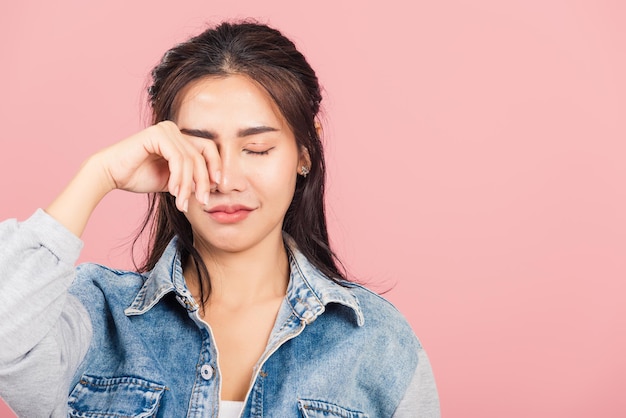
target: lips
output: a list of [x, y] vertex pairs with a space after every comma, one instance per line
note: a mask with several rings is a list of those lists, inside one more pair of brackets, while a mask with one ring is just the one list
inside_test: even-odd
[[251, 211], [254, 209], [253, 208], [242, 205], [219, 205], [205, 210], [209, 213], [222, 212], [230, 214], [243, 210], [246, 211]]
[[243, 220], [255, 209], [244, 205], [219, 205], [210, 208], [206, 210], [210, 217], [216, 221], [220, 223], [227, 224], [235, 223]]

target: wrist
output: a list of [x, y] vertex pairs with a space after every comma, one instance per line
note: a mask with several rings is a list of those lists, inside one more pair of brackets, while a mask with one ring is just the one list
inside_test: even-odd
[[96, 153], [85, 160], [82, 164], [77, 174], [77, 177], [85, 177], [86, 182], [92, 185], [93, 197], [98, 201], [111, 191], [116, 189], [117, 186], [109, 171], [103, 163], [100, 153]]
[[75, 176], [65, 188], [45, 210], [49, 214], [77, 236], [80, 237], [94, 209], [106, 194], [115, 188], [111, 183], [106, 171], [103, 166], [96, 157], [90, 157], [83, 163]]

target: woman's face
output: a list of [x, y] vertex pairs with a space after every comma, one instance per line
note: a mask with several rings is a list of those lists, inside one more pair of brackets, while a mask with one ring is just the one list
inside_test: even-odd
[[212, 139], [203, 139], [215, 142], [221, 158], [221, 181], [216, 191], [211, 193], [208, 206], [191, 197], [187, 214], [194, 232], [194, 245], [202, 254], [206, 249], [212, 253], [245, 251], [263, 243], [275, 244], [282, 241], [282, 223], [293, 196], [299, 167], [306, 163], [303, 154], [299, 150], [293, 133], [276, 105], [264, 89], [243, 75], [234, 75], [226, 77], [209, 77], [191, 83], [183, 90], [175, 121], [183, 133]]

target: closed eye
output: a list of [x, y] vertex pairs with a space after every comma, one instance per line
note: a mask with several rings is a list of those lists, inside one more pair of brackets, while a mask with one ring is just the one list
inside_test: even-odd
[[248, 149], [244, 149], [244, 151], [246, 154], [253, 155], [268, 155], [271, 150], [275, 148], [273, 147], [270, 148], [265, 150], [259, 151]]

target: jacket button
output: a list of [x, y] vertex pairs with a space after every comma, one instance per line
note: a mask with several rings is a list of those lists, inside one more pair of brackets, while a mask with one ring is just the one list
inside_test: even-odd
[[211, 365], [206, 364], [201, 367], [201, 375], [204, 380], [209, 380], [213, 377], [214, 373], [214, 371]]

